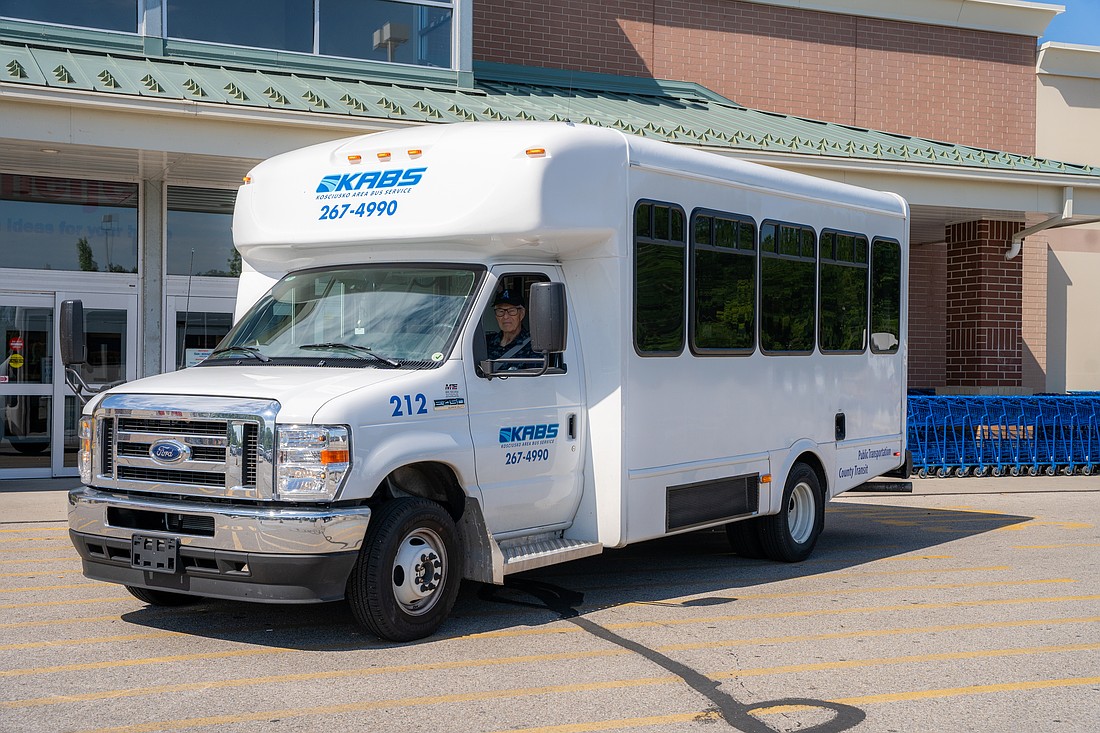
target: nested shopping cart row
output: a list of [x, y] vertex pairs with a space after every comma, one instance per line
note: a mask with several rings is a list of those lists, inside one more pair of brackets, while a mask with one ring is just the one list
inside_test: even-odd
[[908, 445], [913, 457], [913, 469], [918, 476], [1019, 475], [1090, 474], [1100, 469], [1100, 394], [1061, 396], [1048, 395], [1024, 397], [911, 395], [908, 399]]

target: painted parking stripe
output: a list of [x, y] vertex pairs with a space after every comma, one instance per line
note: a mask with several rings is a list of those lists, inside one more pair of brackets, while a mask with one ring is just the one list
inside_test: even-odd
[[[444, 670], [537, 663], [629, 655], [631, 651], [617, 647], [612, 649], [462, 660], [408, 665], [374, 667], [310, 673], [303, 673], [155, 686], [0, 702], [0, 709], [35, 707], [56, 704], [191, 691], [199, 689], [220, 689], [280, 683]], [[925, 627], [829, 633], [780, 637], [768, 637], [658, 646], [656, 650], [660, 652], [732, 646], [788, 643], [868, 636], [885, 636], [936, 633], [946, 631], [1094, 623], [1100, 622], [1099, 617], [1048, 619], [934, 626]], [[1021, 650], [979, 651], [815, 664], [742, 670], [711, 675], [712, 679], [792, 672], [929, 661], [1006, 656], [1024, 653], [1043, 653], [1100, 649], [1100, 643], [1054, 647], [1037, 647]], [[168, 660], [181, 661], [175, 658], [161, 658], [150, 662], [160, 664]], [[274, 653], [278, 650], [261, 650], [265, 653]], [[348, 649], [360, 648], [352, 644]]]
[[[83, 733], [145, 733], [270, 720], [339, 714], [382, 709], [394, 709], [552, 694], [558, 695], [681, 683], [681, 678], [669, 676], [486, 691], [359, 702], [327, 706], [314, 706], [153, 722], [97, 729]], [[755, 674], [783, 674], [796, 671], [865, 667], [886, 664], [903, 664], [1000, 656], [1060, 653], [1100, 649], [1100, 644], [1071, 645], [978, 651], [860, 660], [731, 671], [706, 675], [715, 680]], [[1037, 689], [1036, 683], [1006, 683], [940, 690], [889, 694], [840, 699], [831, 702], [854, 705], [966, 694], [977, 694], [1025, 689]], [[1092, 684], [1100, 681], [1100, 677], [1042, 681], [1045, 687]], [[323, 679], [330, 675], [344, 675], [349, 671], [338, 671], [293, 676], [295, 680]], [[208, 683], [206, 689], [217, 687], [219, 683]]]

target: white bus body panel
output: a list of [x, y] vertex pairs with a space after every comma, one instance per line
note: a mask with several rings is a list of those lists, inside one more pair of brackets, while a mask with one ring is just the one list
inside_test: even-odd
[[[233, 235], [247, 266], [241, 282], [241, 302], [254, 302], [280, 273], [323, 265], [413, 261], [477, 263], [491, 268], [477, 307], [488, 305], [497, 264], [524, 273], [555, 264], [567, 286], [570, 312], [570, 372], [579, 380], [554, 397], [565, 410], [553, 409], [546, 398], [518, 398], [527, 391], [557, 391], [555, 377], [487, 381], [474, 376], [472, 342], [480, 335], [470, 326], [451, 359], [467, 391], [471, 453], [495, 449], [496, 431], [537, 402], [545, 412], [531, 419], [565, 419], [575, 409], [581, 434], [575, 443], [576, 461], [551, 462], [548, 473], [510, 477], [494, 464], [479, 465], [475, 480], [463, 472], [462, 487], [481, 500], [490, 531], [503, 537], [547, 527], [565, 527], [565, 536], [616, 546], [667, 534], [665, 509], [668, 487], [749, 474], [772, 474], [773, 482], [760, 485], [760, 514], [777, 512], [786, 473], [804, 451], [819, 460], [830, 497], [899, 465], [904, 448], [906, 345], [893, 354], [774, 356], [705, 356], [641, 357], [633, 346], [633, 209], [642, 199], [680, 205], [686, 216], [701, 208], [777, 220], [895, 239], [902, 245], [902, 284], [907, 283], [908, 207], [899, 197], [592, 127], [558, 123], [481, 123], [416, 127], [326, 143], [279, 156], [257, 166], [239, 193]], [[356, 441], [393, 447], [413, 435], [376, 415], [357, 422]], [[353, 413], [333, 401], [316, 414], [329, 422]], [[354, 215], [357, 205], [385, 202], [393, 214]], [[837, 444], [833, 433], [837, 412], [846, 416], [847, 439]], [[385, 174], [410, 184], [371, 189], [372, 183]], [[400, 393], [411, 392], [421, 376], [402, 374]], [[373, 470], [398, 461], [363, 459]], [[903, 308], [901, 334], [908, 329]]]

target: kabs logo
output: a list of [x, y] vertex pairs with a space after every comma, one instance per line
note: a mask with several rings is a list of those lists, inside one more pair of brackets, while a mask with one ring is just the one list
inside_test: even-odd
[[539, 424], [510, 427], [501, 427], [499, 433], [499, 443], [504, 444], [537, 440], [551, 440], [557, 437], [560, 424]]
[[395, 169], [383, 171], [366, 171], [357, 173], [328, 175], [323, 177], [316, 189], [316, 193], [329, 193], [343, 191], [358, 191], [364, 189], [375, 189], [399, 187], [409, 187], [419, 184], [427, 168], [423, 168]]

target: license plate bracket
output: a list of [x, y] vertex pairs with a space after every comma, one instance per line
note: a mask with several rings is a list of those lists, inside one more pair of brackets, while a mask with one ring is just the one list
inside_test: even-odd
[[174, 574], [178, 572], [179, 562], [179, 539], [175, 537], [161, 537], [148, 535], [134, 534], [132, 538], [131, 557], [131, 567], [152, 572]]

